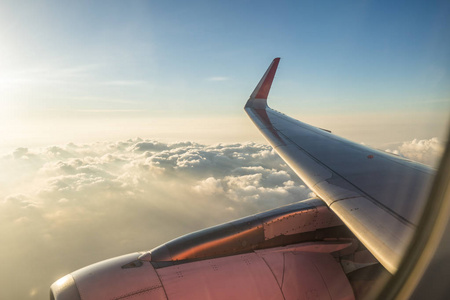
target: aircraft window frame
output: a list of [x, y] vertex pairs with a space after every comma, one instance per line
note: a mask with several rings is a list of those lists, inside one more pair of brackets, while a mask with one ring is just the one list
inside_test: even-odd
[[435, 176], [427, 202], [413, 238], [403, 258], [398, 270], [382, 289], [375, 298], [378, 299], [423, 299], [424, 294], [431, 299], [440, 299], [449, 291], [448, 280], [444, 280], [445, 276], [441, 272], [437, 272], [437, 268], [445, 271], [450, 272], [450, 251], [446, 251], [449, 246], [450, 238], [450, 132], [449, 130], [445, 151], [441, 159], [438, 170]]

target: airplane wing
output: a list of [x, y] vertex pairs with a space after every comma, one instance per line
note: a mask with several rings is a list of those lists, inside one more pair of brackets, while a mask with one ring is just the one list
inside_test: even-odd
[[306, 124], [267, 107], [267, 99], [279, 62], [280, 58], [275, 58], [245, 105], [245, 111], [267, 140], [281, 157], [316, 195], [326, 203], [379, 261], [389, 272], [394, 273], [398, 267], [403, 254], [411, 239], [426, 201], [426, 197], [435, 171], [424, 165], [341, 138], [325, 130]]
[[[103, 261], [72, 272], [52, 284], [50, 294], [51, 300], [140, 299], [176, 300], [181, 299], [338, 299], [360, 299], [385, 280], [387, 273], [379, 262], [392, 274], [396, 271], [418, 223], [434, 173], [429, 167], [343, 139], [327, 131], [295, 120], [268, 107], [267, 99], [279, 61], [276, 57], [245, 105], [245, 110], [258, 128], [278, 153], [316, 194], [317, 198], [308, 199], [184, 235], [147, 251], [137, 252]], [[437, 209], [426, 207], [428, 213]], [[404, 264], [399, 273], [405, 270]]]

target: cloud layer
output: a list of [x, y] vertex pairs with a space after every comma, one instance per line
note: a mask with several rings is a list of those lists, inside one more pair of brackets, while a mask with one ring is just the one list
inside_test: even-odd
[[2, 286], [11, 286], [11, 289], [0, 291], [0, 298], [10, 299], [43, 298], [47, 297], [49, 284], [60, 276], [88, 264], [110, 257], [138, 250], [150, 249], [180, 235], [267, 209], [307, 198], [310, 192], [279, 158], [269, 146], [254, 144], [223, 144], [208, 146], [187, 142], [169, 144], [146, 140], [136, 139], [111, 143], [97, 143], [85, 145], [69, 144], [63, 147], [56, 146], [35, 150], [20, 147], [0, 160], [3, 172], [0, 178], [0, 231], [2, 238], [0, 254], [6, 263], [0, 271], [0, 282]]
[[[0, 159], [0, 167], [5, 171], [0, 174], [0, 254], [4, 263], [0, 271], [0, 285], [11, 287], [0, 291], [0, 299], [47, 298], [49, 285], [60, 276], [86, 265], [110, 257], [138, 250], [150, 249], [164, 242], [183, 234], [254, 213], [310, 197], [310, 191], [275, 153], [270, 146], [252, 143], [222, 144], [207, 146], [191, 142], [165, 143], [150, 140], [135, 139], [125, 141], [79, 145], [73, 144], [36, 149], [19, 148]], [[392, 152], [431, 164], [442, 151], [442, 144], [435, 138], [428, 140], [416, 140], [403, 144]]]

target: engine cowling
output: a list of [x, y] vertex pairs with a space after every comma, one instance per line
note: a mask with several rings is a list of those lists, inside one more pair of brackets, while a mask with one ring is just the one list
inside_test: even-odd
[[78, 270], [56, 281], [51, 287], [51, 300], [146, 299], [163, 299], [167, 300], [188, 299], [353, 299], [353, 290], [339, 262], [339, 257], [351, 253], [356, 249], [352, 239], [345, 235], [348, 231], [338, 218], [319, 199], [310, 199], [190, 234], [169, 242], [148, 252], [138, 252], [107, 260]]
[[166, 267], [156, 268], [149, 262], [139, 260], [140, 253], [134, 253], [101, 262], [76, 271], [53, 284], [51, 288], [53, 299], [58, 300], [139, 299], [175, 300], [180, 299], [296, 299], [353, 299], [353, 291], [340, 265], [329, 252], [338, 251], [349, 246], [349, 243], [306, 243], [287, 247], [281, 247], [244, 254], [171, 265]]

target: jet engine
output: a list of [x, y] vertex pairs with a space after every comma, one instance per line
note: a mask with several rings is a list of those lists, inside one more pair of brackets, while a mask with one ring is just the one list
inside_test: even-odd
[[355, 299], [355, 286], [350, 282], [348, 274], [364, 267], [378, 264], [374, 257], [365, 249], [332, 211], [319, 199], [309, 199], [234, 221], [189, 234], [173, 240], [150, 251], [138, 252], [107, 260], [78, 270], [56, 281], [51, 287], [51, 300], [146, 299], [176, 300], [182, 299]]

